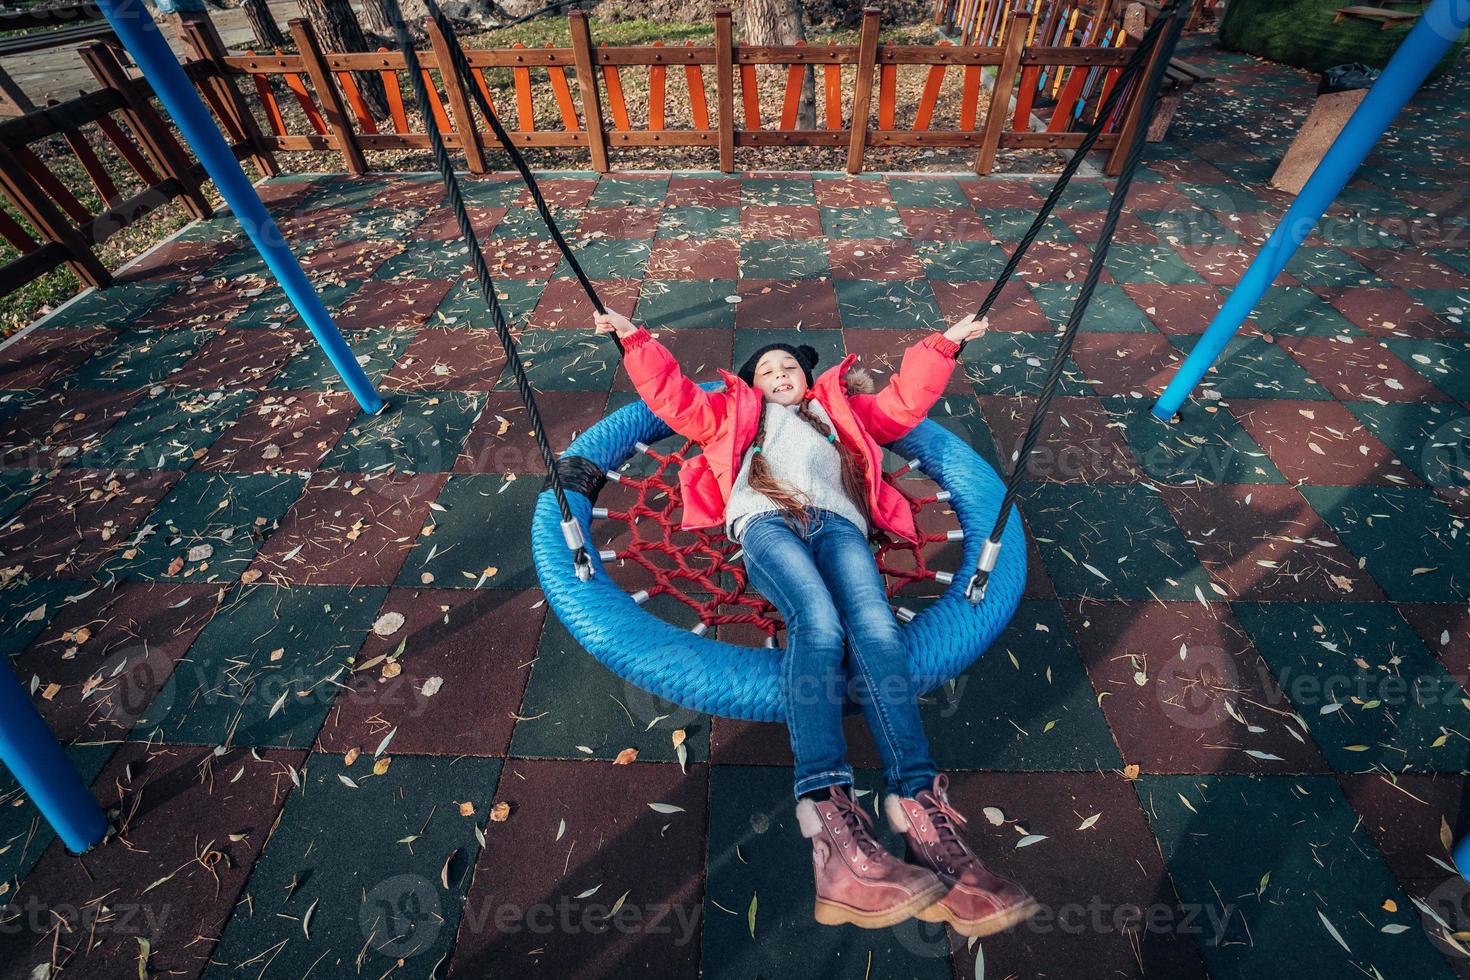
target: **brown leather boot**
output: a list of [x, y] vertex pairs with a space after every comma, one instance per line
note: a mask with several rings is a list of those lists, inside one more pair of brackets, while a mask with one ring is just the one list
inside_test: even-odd
[[1036, 901], [1019, 884], [989, 871], [958, 832], [967, 822], [949, 803], [947, 796], [948, 777], [938, 774], [931, 789], [920, 791], [915, 798], [886, 796], [885, 813], [891, 827], [906, 837], [910, 861], [933, 870], [950, 888], [942, 899], [917, 914], [921, 921], [947, 921], [963, 936], [984, 936], [1003, 931], [1031, 917], [1038, 909]]
[[830, 786], [830, 801], [803, 799], [797, 803], [797, 816], [803, 835], [811, 840], [816, 888], [814, 915], [819, 924], [834, 925], [848, 923], [864, 928], [885, 928], [907, 919], [944, 895], [948, 887], [933, 871], [899, 861], [872, 835], [872, 819], [852, 798], [842, 786]]

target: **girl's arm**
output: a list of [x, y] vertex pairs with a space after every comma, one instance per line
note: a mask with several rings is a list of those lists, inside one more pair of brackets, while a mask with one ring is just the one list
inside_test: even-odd
[[729, 396], [722, 392], [706, 391], [684, 375], [672, 353], [646, 331], [618, 313], [609, 313], [595, 315], [596, 330], [616, 334], [624, 346], [624, 365], [633, 384], [651, 411], [682, 436], [700, 443], [708, 442], [718, 432], [728, 408]]
[[945, 391], [959, 354], [960, 343], [978, 338], [988, 330], [988, 319], [978, 320], [970, 315], [942, 333], [933, 333], [906, 349], [900, 368], [877, 394], [851, 396], [849, 400], [858, 419], [878, 443], [886, 444], [904, 436], [924, 420], [930, 409]]

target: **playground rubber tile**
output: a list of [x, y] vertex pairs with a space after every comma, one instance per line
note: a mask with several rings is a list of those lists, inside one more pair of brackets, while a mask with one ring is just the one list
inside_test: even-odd
[[1339, 402], [1311, 402], [1239, 399], [1229, 401], [1227, 408], [1256, 443], [1267, 452], [1271, 460], [1289, 482], [1329, 486], [1353, 486], [1367, 484], [1415, 485], [1419, 482], [1412, 472]]
[[[496, 225], [491, 237], [495, 239], [507, 239], [520, 240], [527, 239], [552, 241], [550, 233], [539, 213], [531, 203], [519, 207], [511, 206]], [[558, 226], [565, 235], [575, 235], [577, 231], [577, 211], [559, 210], [553, 205], [553, 210]]]
[[[1007, 255], [1014, 249], [1014, 243], [1020, 242], [1035, 220], [1036, 210], [1032, 208], [998, 207], [981, 205], [981, 213], [989, 228], [1002, 245]], [[1044, 224], [1037, 237], [1036, 241], [1073, 242], [1078, 240], [1077, 234], [1066, 224], [1060, 221], [1050, 220]]]
[[839, 308], [844, 328], [908, 329], [925, 326], [938, 330], [944, 322], [927, 279], [887, 280], [834, 280]]
[[734, 207], [694, 206], [674, 207], [665, 206], [660, 214], [657, 239], [672, 238], [700, 241], [715, 238], [740, 238], [741, 225], [740, 208]]
[[[650, 264], [650, 248], [653, 243], [644, 239], [626, 239], [609, 237], [582, 242], [576, 246], [575, 253], [579, 265], [590, 279], [640, 279]], [[575, 277], [569, 264], [564, 260], [556, 271], [557, 278]], [[660, 251], [656, 246], [653, 251], [657, 256]]]
[[908, 235], [915, 240], [962, 241], [992, 241], [995, 237], [983, 220], [970, 206], [953, 207], [900, 207], [899, 212]]
[[250, 305], [251, 298], [233, 290], [223, 289], [217, 280], [207, 279], [199, 282], [187, 282], [130, 325], [133, 330], [154, 330], [183, 328], [216, 329], [223, 327]]
[[1144, 180], [1142, 167], [1138, 175], [1139, 179], [1130, 187], [1127, 204], [1130, 211], [1164, 211], [1187, 210], [1193, 207], [1193, 202], [1171, 180], [1163, 179]]
[[1329, 287], [1333, 288], [1352, 287], [1386, 288], [1391, 284], [1382, 280], [1372, 271], [1337, 248], [1304, 244], [1288, 260], [1285, 271], [1291, 274], [1300, 284], [1311, 287]]
[[1460, 774], [1430, 775], [1373, 773], [1361, 775], [1340, 775], [1338, 782], [1344, 794], [1360, 816], [1388, 866], [1398, 877], [1410, 879], [1442, 879], [1446, 873], [1445, 864], [1454, 864], [1451, 852], [1442, 843], [1443, 828], [1447, 827], [1456, 841], [1470, 830], [1470, 809], [1465, 806], [1466, 778]]
[[[527, 295], [524, 309], [535, 311], [522, 316], [524, 326], [536, 330], [558, 329], [588, 331], [592, 329], [595, 311], [580, 282], [573, 278], [552, 279], [535, 295]], [[641, 285], [638, 279], [597, 280], [593, 285], [605, 308], [631, 316], [637, 304]], [[487, 327], [493, 326], [487, 315], [475, 324]], [[497, 285], [497, 290], [504, 290], [507, 284], [503, 282]]]
[[[424, 500], [423, 521], [411, 553], [398, 572], [396, 585], [470, 589], [526, 589], [538, 585], [530, 550], [531, 523], [542, 480], [533, 476], [518, 478], [513, 474], [456, 474], [449, 476], [432, 508], [427, 501], [435, 496], [432, 491], [421, 495]], [[494, 528], [496, 533], [487, 540], [486, 528]]]
[[[789, 776], [794, 763], [788, 727], [784, 722], [752, 722], [712, 716], [713, 731], [710, 740], [710, 762], [719, 765], [744, 765], [775, 766], [784, 768]], [[856, 768], [881, 769], [882, 764], [866, 720], [860, 712], [854, 712], [843, 717], [843, 730], [847, 761]], [[921, 698], [921, 704], [934, 697]]]
[[647, 276], [656, 280], [735, 280], [740, 274], [740, 244], [737, 240], [719, 238], [702, 240], [661, 237], [654, 240], [647, 262]]
[[[901, 365], [904, 354], [912, 346], [925, 340], [934, 331], [924, 328], [906, 330], [852, 330], [843, 332], [843, 340], [846, 351], [860, 356], [855, 366], [867, 370], [873, 380], [876, 391], [881, 391]], [[976, 409], [973, 397], [974, 391], [963, 371], [957, 366], [950, 376], [945, 392], [952, 398], [941, 400], [930, 413], [930, 417], [942, 422], [965, 410], [964, 403], [968, 398], [968, 410], [973, 413]], [[819, 369], [833, 365], [819, 365]]]
[[235, 586], [170, 676], [147, 712], [148, 737], [170, 744], [182, 743], [250, 747], [310, 748], [334, 703], [386, 593], [386, 588], [262, 584]]
[[125, 270], [120, 270], [114, 274], [114, 283], [129, 284], [161, 283], [173, 280], [184, 282], [200, 275], [208, 275], [221, 260], [243, 247], [250, 248], [249, 244], [234, 240], [218, 241], [174, 240], [166, 242], [147, 252]]
[[[587, 653], [554, 616], [548, 615], [536, 649], [511, 739], [510, 752], [512, 756], [585, 760], [612, 760], [629, 747], [638, 752], [637, 767], [651, 762], [676, 763], [675, 731], [684, 731], [688, 763], [704, 762], [709, 758], [711, 716], [673, 704], [624, 680]], [[684, 628], [692, 627], [698, 621], [693, 611], [676, 600], [660, 595], [644, 606], [653, 615]], [[517, 663], [530, 662], [533, 656], [518, 658]]]
[[[893, 928], [877, 930], [822, 926], [813, 919], [814, 885], [811, 870], [811, 846], [801, 835], [796, 819], [790, 771], [771, 767], [722, 765], [709, 768], [709, 835], [701, 963], [703, 976], [710, 978], [810, 976], [864, 975], [871, 961], [872, 976], [912, 978], [916, 980], [950, 980], [952, 973], [944, 933], [911, 920]], [[856, 773], [863, 808], [872, 807], [882, 778], [872, 769]], [[902, 847], [881, 818], [875, 820], [878, 838], [901, 852]]]
[[1317, 289], [1318, 294], [1369, 335], [1384, 338], [1461, 338], [1463, 334], [1428, 307], [1420, 303], [1405, 291], [1397, 288], [1332, 287]]
[[338, 442], [321, 461], [323, 469], [373, 474], [391, 468], [410, 473], [441, 473], [452, 468], [463, 443], [480, 412], [486, 396], [482, 393], [455, 391], [409, 392], [390, 392], [382, 409], [375, 416], [360, 412]]
[[[577, 208], [586, 204], [595, 192], [599, 181], [595, 178], [546, 177], [538, 179], [537, 183], [541, 190], [543, 199], [553, 209]], [[523, 188], [513, 202], [512, 207], [532, 211], [535, 207], [535, 203], [529, 190]]]
[[[811, 177], [781, 177], [777, 178], [745, 178], [740, 181], [740, 199], [737, 203], [744, 205], [771, 206], [815, 205], [817, 201]], [[712, 200], [699, 203], [713, 204]]]
[[[1253, 253], [1247, 246], [1236, 244], [1197, 244], [1187, 241], [1172, 244], [1179, 257], [1201, 277], [1212, 285], [1229, 288], [1235, 286], [1253, 258]], [[1297, 285], [1295, 278], [1283, 273], [1275, 281], [1275, 286]], [[1218, 309], [1218, 299], [1215, 304]]]
[[[1081, 325], [1081, 330], [1088, 332], [1130, 333], [1153, 332], [1155, 328], [1150, 320], [1119, 284], [1101, 283], [1096, 288]], [[1059, 330], [1065, 325], [1080, 294], [1080, 278], [1078, 282], [1031, 282], [1030, 287], [1038, 302], [1054, 327]]]
[[1386, 280], [1402, 288], [1463, 290], [1470, 287], [1470, 274], [1438, 261], [1421, 250], [1345, 247], [1344, 251]]
[[1470, 414], [1456, 404], [1429, 402], [1376, 404], [1371, 402], [1346, 402], [1350, 411], [1421, 478], [1428, 484], [1444, 487], [1463, 487], [1470, 483], [1470, 460], [1466, 456], [1466, 447], [1470, 447]]
[[1445, 395], [1374, 340], [1363, 338], [1278, 337], [1278, 343], [1335, 396], [1342, 400], [1443, 401]]
[[302, 267], [315, 282], [326, 280], [340, 284], [346, 282], [360, 282], [371, 277], [373, 272], [387, 259], [403, 251], [403, 244], [397, 241], [372, 239], [348, 240], [325, 239], [300, 252], [299, 257]]
[[[403, 236], [406, 242], [443, 242], [464, 247], [463, 238], [456, 215], [446, 209], [436, 208], [427, 212], [427, 216], [409, 232]], [[466, 195], [466, 204], [472, 227], [477, 237], [483, 244], [494, 236], [495, 229], [509, 210], [503, 206], [479, 206], [472, 203]], [[394, 258], [409, 258], [410, 252]], [[385, 266], [395, 260], [389, 259]]]
[[1218, 309], [1221, 299], [1219, 292], [1215, 286], [1192, 284], [1123, 283], [1122, 289], [1144, 313], [1158, 330], [1166, 334], [1200, 334], [1205, 331]]
[[1268, 290], [1251, 315], [1251, 320], [1263, 333], [1284, 336], [1310, 337], [1363, 336], [1365, 332], [1335, 308], [1309, 289], [1301, 286], [1283, 286]]
[[837, 178], [817, 178], [812, 182], [817, 203], [826, 208], [873, 207], [893, 206], [894, 200], [886, 180], [870, 177], [841, 177]]
[[[961, 281], [980, 280], [992, 283], [996, 280], [1006, 264], [1006, 253], [998, 246], [987, 241], [963, 240], [959, 241], [919, 241], [910, 247], [921, 265], [919, 275], [924, 275], [935, 281]], [[1034, 254], [1046, 253], [1048, 244], [1033, 246]], [[1023, 282], [1030, 278], [1021, 272]], [[833, 243], [835, 262], [835, 251], [838, 243]]]
[[1463, 712], [1464, 689], [1427, 650], [1419, 637], [1389, 603], [1254, 604], [1235, 603], [1234, 612], [1276, 674], [1325, 757], [1338, 772], [1400, 771], [1463, 772], [1469, 750], [1453, 733]]
[[539, 591], [511, 592], [497, 590], [391, 589], [329, 715], [318, 737], [316, 749], [341, 756], [352, 749], [371, 753], [391, 733], [392, 754], [460, 756], [504, 756], [547, 608]]
[[265, 472], [278, 473], [315, 469], [325, 454], [335, 445], [358, 414], [358, 405], [348, 392], [264, 391], [239, 413], [232, 424], [216, 439], [194, 469], [209, 472]]
[[1463, 560], [1464, 542], [1460, 539], [1465, 519], [1426, 487], [1355, 486], [1351, 487], [1325, 487], [1305, 486], [1301, 488], [1309, 502], [1360, 560], [1386, 594], [1395, 601], [1424, 602], [1448, 602], [1470, 597], [1470, 575]]
[[334, 319], [341, 330], [354, 330], [376, 328], [409, 329], [431, 324], [433, 316], [451, 290], [451, 283], [444, 279], [408, 278], [388, 281], [369, 281], [334, 311]]
[[448, 198], [438, 174], [418, 175], [402, 175], [402, 179], [392, 180], [375, 198], [373, 202], [379, 206], [407, 209], [425, 209], [443, 206]]
[[116, 330], [130, 327], [152, 309], [180, 287], [181, 282], [176, 280], [134, 282], [119, 282], [105, 289], [85, 292], [54, 313], [45, 321], [44, 328], [85, 328], [101, 326]]
[[[1200, 909], [1205, 931], [1198, 945], [1211, 976], [1250, 976], [1266, 961], [1276, 976], [1371, 974], [1377, 963], [1408, 976], [1441, 979], [1455, 975], [1417, 927], [1419, 918], [1331, 776], [1281, 778], [1232, 775], [1146, 776], [1134, 784], [1182, 902]], [[1385, 911], [1384, 901], [1393, 901], [1397, 911]], [[1384, 933], [1383, 926], [1406, 926]]]
[[1157, 494], [1140, 485], [1083, 485], [1046, 483], [1028, 485], [1020, 500], [1030, 526], [1045, 535], [1037, 541], [1058, 595], [1065, 598], [1176, 599], [1199, 599], [1213, 594], [1208, 576]]
[[998, 209], [1012, 209], [1031, 210], [1033, 214], [1044, 202], [1046, 191], [1024, 181], [1002, 180], [962, 180], [958, 180], [958, 186], [973, 207], [982, 212]]
[[1133, 454], [1149, 477], [1163, 483], [1202, 485], [1279, 483], [1285, 481], [1265, 452], [1227, 411], [1215, 405], [1184, 404], [1177, 423], [1161, 423], [1147, 409], [1143, 400], [1107, 398], [1103, 404], [1121, 424]]
[[[588, 330], [529, 330], [523, 330], [518, 340], [518, 354], [527, 377], [536, 391], [607, 391], [620, 364], [619, 352], [608, 337]], [[497, 390], [516, 390], [515, 373], [508, 363], [496, 386]]]
[[828, 279], [763, 280], [742, 278], [737, 285], [737, 293], [741, 299], [735, 310], [735, 325], [738, 331], [761, 329], [835, 330], [842, 327], [834, 284]]
[[[1237, 336], [1229, 340], [1215, 364], [1200, 383], [1227, 398], [1256, 399], [1270, 398], [1291, 399], [1329, 399], [1329, 395], [1323, 386], [1280, 346], [1260, 335]], [[1180, 335], [1172, 337], [1171, 342], [1186, 354], [1193, 350], [1200, 338]]]
[[1078, 333], [1070, 356], [1086, 373], [1091, 386], [1099, 395], [1137, 398], [1158, 395], [1182, 360], [1181, 354], [1160, 334], [1090, 334]]
[[1159, 239], [1178, 248], [1191, 246], [1228, 245], [1242, 245], [1243, 238], [1237, 232], [1240, 222], [1228, 222], [1212, 212], [1204, 210], [1142, 211], [1135, 209], [1134, 214], [1148, 225]]
[[880, 240], [836, 240], [828, 243], [832, 278], [840, 280], [910, 280], [921, 279], [927, 274], [913, 244], [905, 239], [892, 241]]
[[383, 389], [398, 391], [435, 392], [447, 389], [459, 392], [488, 392], [495, 387], [506, 367], [506, 357], [496, 332], [476, 327], [458, 326], [417, 331], [395, 366], [381, 381]]
[[524, 185], [518, 177], [507, 174], [468, 176], [460, 174], [458, 180], [466, 202], [488, 207], [509, 207], [521, 198], [524, 192]]
[[[52, 960], [89, 977], [129, 977], [143, 970], [178, 977], [198, 977], [211, 960], [212, 938], [224, 929], [291, 784], [287, 771], [301, 764], [302, 753], [275, 751], [255, 757], [235, 750], [213, 759], [206, 748], [123, 746], [96, 779], [96, 791], [107, 804], [131, 816], [116, 839], [108, 839], [79, 860], [54, 841], [13, 899], [36, 913], [36, 923], [5, 931], [0, 938], [0, 973], [7, 977], [43, 976]], [[157, 882], [145, 894], [139, 882]]]
[[40, 633], [69, 596], [76, 593], [81, 583], [75, 581], [30, 579], [17, 578], [5, 589], [0, 591], [0, 651], [8, 657], [15, 657]]
[[482, 248], [492, 279], [546, 280], [552, 277], [563, 261], [561, 254], [552, 239], [512, 238], [498, 237], [481, 241]]
[[[1111, 426], [1112, 418], [1100, 400], [1091, 396], [1080, 397], [1064, 396], [1052, 400], [1049, 414], [1028, 460], [1027, 475], [1028, 480], [1064, 483], [1134, 483], [1144, 476], [1122, 436]], [[1036, 399], [1028, 396], [1017, 397], [981, 395], [979, 399], [982, 414], [994, 438], [998, 459], [1014, 460], [1035, 412]]]
[[429, 510], [429, 503], [442, 487], [445, 476], [435, 473], [407, 474], [402, 473], [368, 474], [317, 471], [258, 553], [246, 581], [265, 580], [283, 584], [354, 585], [387, 585], [393, 580], [415, 540]]
[[1470, 339], [1456, 338], [1407, 340], [1390, 338], [1382, 342], [1397, 357], [1431, 382], [1440, 390], [1460, 402], [1470, 402]]
[[77, 367], [67, 377], [65, 386], [75, 388], [144, 388], [167, 381], [170, 375], [196, 354], [217, 331], [172, 329], [157, 331], [131, 331], [121, 334], [108, 346], [97, 351], [92, 358]]
[[202, 584], [115, 583], [85, 588], [75, 601], [64, 601], [23, 653], [12, 661], [18, 677], [37, 688], [33, 701], [52, 731], [63, 741], [116, 742], [126, 738], [136, 725], [143, 736], [169, 712], [169, 698], [158, 698], [189, 646], [217, 609], [219, 589]]
[[[267, 386], [271, 389], [292, 391], [307, 390], [334, 393], [346, 391], [345, 383], [319, 344], [308, 345], [291, 359]], [[375, 384], [391, 369], [412, 338], [411, 332], [389, 329], [375, 329], [343, 333], [344, 340], [369, 379]]]
[[[456, 473], [546, 473], [544, 461], [533, 435], [533, 426], [518, 392], [497, 390], [489, 395], [485, 406], [466, 439], [453, 468]], [[607, 392], [538, 392], [536, 398], [549, 443], [555, 453], [564, 450], [574, 438], [606, 416], [608, 399]]]
[[669, 181], [666, 194], [663, 200], [664, 206], [692, 206], [697, 205], [727, 207], [739, 207], [742, 202], [742, 181], [735, 177], [687, 177], [673, 176]]
[[599, 235], [611, 239], [650, 239], [655, 236], [661, 208], [645, 200], [639, 204], [616, 208], [588, 207], [581, 209], [577, 226], [579, 239], [596, 241]]
[[[434, 328], [457, 326], [470, 326], [490, 330], [494, 330], [494, 321], [476, 281], [460, 281], [453, 284], [432, 315], [425, 321], [424, 326]], [[499, 307], [508, 324], [514, 328], [525, 326], [548, 284], [537, 280], [502, 279], [494, 284], [494, 293]]]
[[[1054, 242], [1042, 241], [1032, 245], [1018, 265], [1016, 274], [1027, 284], [1078, 281], [1084, 277], [1092, 256], [1091, 249], [1079, 242]], [[994, 263], [982, 278], [996, 278], [1002, 270], [1007, 258], [1005, 252], [998, 247], [992, 247], [994, 251]], [[1109, 272], [1105, 268], [1099, 281], [1105, 283], [1114, 281]]]
[[[1040, 395], [1055, 349], [1056, 339], [1048, 334], [992, 331], [967, 345], [962, 355], [965, 373], [979, 395]], [[1080, 368], [1069, 358], [1064, 368], [1056, 393], [1061, 396], [1079, 397], [1093, 395]]]
[[807, 279], [831, 276], [827, 246], [823, 242], [794, 239], [747, 239], [739, 242], [740, 258], [740, 278], [745, 279]]
[[1224, 603], [1174, 602], [1084, 602], [1067, 603], [1065, 609], [1108, 725], [1121, 748], [1123, 759], [1148, 773], [1185, 772], [1301, 773], [1327, 771], [1325, 762], [1291, 715], [1292, 707], [1269, 668]]
[[0, 532], [0, 553], [7, 554], [7, 561], [36, 578], [88, 578], [133, 532], [180, 476], [174, 472], [152, 470], [138, 472], [66, 469], [34, 492]]
[[[1013, 280], [1004, 287], [988, 315], [992, 332], [1050, 332], [1052, 328], [1045, 314], [1024, 282]], [[940, 309], [943, 321], [947, 324], [956, 322], [978, 311], [994, 284], [990, 282], [931, 280], [930, 284]]]
[[741, 231], [743, 240], [760, 239], [802, 240], [823, 238], [824, 230], [821, 210], [813, 206], [747, 206], [741, 209]]
[[1383, 599], [1380, 590], [1334, 533], [1310, 507], [1295, 487], [1284, 485], [1229, 485], [1161, 488], [1161, 496], [1207, 570], [1230, 597], [1262, 601], [1369, 601]]
[[821, 207], [822, 226], [828, 239], [855, 239], [872, 240], [903, 237], [904, 231], [902, 219], [897, 210], [890, 207], [863, 206], [859, 207]]
[[[530, 977], [618, 978], [632, 976], [696, 978], [700, 975], [699, 933], [706, 910], [703, 885], [705, 806], [708, 778], [705, 766], [694, 767], [686, 777], [677, 766], [637, 763], [621, 768], [606, 762], [507, 761], [497, 795], [512, 811], [504, 824], [491, 826], [467, 898], [447, 976], [458, 979], [515, 973]], [[679, 809], [661, 814], [649, 808], [651, 803]]]
[[1470, 692], [1470, 611], [1462, 604], [1398, 604], [1399, 612], [1418, 634], [1426, 647], [1465, 688]]
[[1185, 175], [1174, 174], [1169, 176], [1174, 179], [1181, 192], [1194, 201], [1196, 206], [1223, 216], [1242, 215], [1254, 215], [1268, 209], [1265, 202], [1252, 190], [1228, 179], [1217, 182], [1205, 183], [1198, 182], [1192, 174], [1186, 179], [1179, 179]]
[[649, 327], [690, 328], [730, 328], [734, 326], [734, 305], [726, 299], [736, 294], [737, 284], [734, 280], [694, 281], [666, 280], [662, 281], [644, 280], [636, 311], [636, 319]]
[[[473, 868], [480, 851], [476, 830], [486, 827], [486, 814], [502, 769], [499, 760], [396, 756], [383, 776], [373, 776], [374, 761], [365, 754], [350, 767], [337, 758], [313, 755], [303, 777], [304, 788], [288, 797], [280, 821], [255, 866], [246, 889], [213, 954], [207, 977], [231, 976], [258, 966], [263, 951], [285, 975], [387, 974], [400, 962], [434, 964], [449, 956], [461, 918]], [[361, 813], [366, 819], [341, 819], [349, 813]]]
[[[0, 886], [5, 887], [7, 899], [13, 899], [17, 887], [29, 874], [57, 836], [8, 769], [0, 768]], [[63, 746], [63, 751], [86, 785], [92, 782], [116, 749], [116, 744], [103, 745]]]
[[99, 571], [100, 576], [151, 581], [234, 582], [251, 563], [260, 546], [299, 495], [306, 481], [304, 473], [185, 473], [135, 534]]
[[890, 177], [886, 180], [893, 202], [900, 207], [968, 208], [971, 204], [954, 179], [947, 177]]
[[46, 469], [67, 464], [80, 456], [85, 459], [88, 448], [131, 410], [144, 393], [113, 390], [59, 390], [16, 395], [0, 423], [0, 457], [4, 466]]
[[1455, 289], [1435, 289], [1404, 287], [1416, 300], [1432, 309], [1448, 322], [1465, 332], [1470, 332], [1470, 287]]
[[[1105, 211], [1087, 210], [1059, 210], [1056, 214], [1057, 219], [1063, 221], [1079, 241], [1092, 245], [1099, 241], [1106, 216]], [[1122, 214], [1114, 232], [1113, 243], [1117, 245], [1127, 244], [1159, 246], [1161, 240], [1152, 227], [1134, 214]], [[1135, 184], [1130, 196], [1130, 207], [1138, 207], [1132, 200], [1141, 184]]]
[[100, 325], [78, 328], [39, 328], [11, 338], [0, 352], [0, 390], [40, 389], [63, 377], [110, 345], [115, 336], [114, 331]]
[[48, 475], [37, 469], [0, 469], [0, 521], [7, 519], [21, 507], [35, 491], [45, 484]]
[[380, 177], [359, 177], [350, 180], [344, 175], [334, 175], [317, 183], [295, 208], [299, 210], [309, 210], [317, 208], [340, 208], [354, 211], [372, 207], [378, 202], [379, 196], [385, 192], [392, 183], [389, 179]]
[[165, 379], [168, 385], [194, 389], [259, 389], [265, 387], [293, 356], [316, 342], [307, 330], [281, 329], [266, 331], [228, 331], [214, 335], [200, 346], [196, 353]]
[[1110, 246], [1106, 261], [1106, 270], [1116, 281], [1124, 283], [1197, 284], [1205, 281], [1168, 245], [1134, 243], [1121, 241]]
[[[739, 366], [732, 362], [734, 330], [686, 329], [660, 329], [653, 331], [653, 336], [673, 354], [684, 372], [698, 382], [717, 381], [716, 368], [733, 372]], [[616, 401], [617, 393], [627, 393], [635, 390], [620, 359], [616, 367], [613, 399], [609, 402], [608, 411], [621, 407], [622, 403]]]
[[601, 177], [595, 191], [586, 203], [590, 207], [605, 207], [645, 206], [651, 201], [665, 200], [671, 181], [668, 177], [651, 177], [613, 174]]

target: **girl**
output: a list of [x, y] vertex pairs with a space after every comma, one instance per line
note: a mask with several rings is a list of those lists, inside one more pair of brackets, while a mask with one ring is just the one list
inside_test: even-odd
[[[1037, 904], [1019, 885], [989, 872], [959, 833], [966, 821], [947, 800], [947, 781], [930, 758], [905, 649], [868, 541], [873, 526], [910, 541], [918, 541], [910, 506], [899, 491], [881, 479], [881, 448], [917, 426], [947, 386], [961, 343], [984, 335], [988, 324], [970, 317], [909, 347], [893, 380], [876, 395], [865, 372], [849, 371], [855, 355], [814, 379], [817, 354], [810, 346], [766, 345], [748, 359], [735, 377], [721, 370], [725, 391], [708, 393], [683, 375], [671, 352], [621, 314], [598, 314], [596, 330], [618, 334], [630, 378], [649, 408], [679, 434], [700, 444], [703, 452], [680, 468], [684, 528], [721, 526], [741, 545], [750, 581], [782, 613], [787, 633], [781, 683], [795, 765], [796, 812], [802, 834], [811, 840], [816, 887], [814, 915], [820, 923], [882, 928], [914, 916], [927, 921], [947, 921], [964, 936], [984, 936], [1009, 927], [1032, 915]], [[851, 796], [852, 770], [846, 761], [841, 709], [849, 696], [860, 704], [884, 763], [887, 821], [907, 840], [908, 862], [894, 858], [872, 834], [872, 820]]]

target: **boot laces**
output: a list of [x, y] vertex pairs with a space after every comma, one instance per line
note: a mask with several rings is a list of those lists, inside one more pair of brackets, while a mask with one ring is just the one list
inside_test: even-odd
[[884, 852], [882, 845], [873, 834], [873, 818], [852, 797], [835, 785], [830, 792], [830, 799], [859, 849], [871, 859], [879, 860]]
[[966, 826], [967, 820], [947, 800], [948, 777], [940, 773], [935, 779], [934, 788], [925, 794], [928, 798], [925, 802], [929, 817], [935, 828], [939, 838], [939, 843], [954, 871], [958, 871], [978, 860], [959, 834], [958, 828]]

